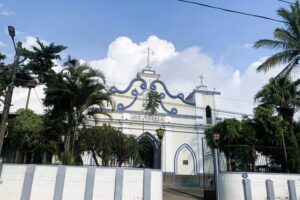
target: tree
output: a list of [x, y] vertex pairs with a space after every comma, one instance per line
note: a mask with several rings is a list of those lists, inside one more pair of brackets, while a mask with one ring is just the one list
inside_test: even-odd
[[[253, 155], [248, 153], [249, 149], [243, 149], [239, 147], [234, 149], [234, 146], [245, 145], [254, 145], [254, 133], [251, 128], [252, 127], [247, 126], [246, 120], [241, 122], [236, 119], [225, 119], [224, 121], [220, 122], [209, 128], [205, 129], [205, 134], [208, 145], [213, 149], [217, 145], [221, 152], [225, 152], [224, 153], [226, 157], [227, 167], [228, 171], [232, 171], [233, 169], [232, 163], [233, 165], [232, 159], [237, 155], [243, 154], [243, 156], [239, 156], [240, 158], [244, 158], [243, 163], [248, 163], [249, 160], [253, 161], [255, 159], [250, 156], [245, 157], [245, 155]], [[213, 138], [214, 134], [220, 134], [220, 138], [217, 142]], [[240, 150], [247, 150], [245, 152]]]
[[299, 171], [300, 169], [300, 155], [299, 146], [297, 142], [296, 136], [294, 132], [294, 123], [293, 118], [295, 113], [298, 109], [300, 105], [300, 92], [298, 88], [300, 84], [300, 80], [293, 81], [287, 76], [283, 76], [276, 78], [271, 78], [268, 84], [267, 84], [256, 94], [255, 98], [260, 104], [258, 105], [263, 107], [270, 106], [274, 106], [279, 115], [288, 123], [288, 130], [289, 136], [291, 143], [291, 145], [294, 150], [296, 155], [295, 158]]
[[257, 41], [254, 46], [255, 48], [259, 48], [263, 47], [273, 49], [277, 49], [281, 50], [281, 51], [271, 56], [267, 59], [259, 66], [258, 65], [257, 71], [267, 71], [279, 64], [284, 64], [288, 63], [286, 67], [282, 70], [280, 74], [287, 74], [298, 64], [300, 57], [300, 53], [299, 55], [300, 49], [300, 9], [299, 2], [297, 1], [291, 5], [289, 10], [284, 8], [280, 8], [277, 12], [280, 17], [286, 22], [284, 28], [276, 28], [273, 34], [275, 39], [262, 39]]
[[80, 64], [79, 60], [71, 59], [69, 56], [69, 60], [64, 64], [65, 68], [57, 75], [50, 79], [45, 90], [46, 96], [44, 103], [50, 110], [52, 116], [59, 117], [67, 122], [67, 130], [64, 136], [64, 148], [65, 154], [74, 154], [74, 145], [79, 133], [79, 127], [85, 126], [85, 124], [87, 117], [91, 117], [95, 120], [97, 120], [96, 114], [110, 115], [104, 109], [110, 106], [114, 107], [113, 101], [105, 86], [105, 77], [101, 72], [92, 68], [86, 64]]
[[[36, 115], [33, 111], [21, 109], [17, 111], [17, 116], [9, 124], [9, 133], [7, 137], [7, 143], [16, 148], [18, 153], [17, 152], [16, 161], [19, 162], [29, 163], [36, 162], [42, 157], [41, 153], [42, 143], [41, 137], [41, 133], [43, 129], [43, 122], [42, 117]], [[40, 155], [34, 154], [38, 151]], [[21, 156], [19, 153], [24, 154]]]
[[145, 110], [151, 115], [155, 114], [156, 113], [158, 108], [159, 108], [159, 104], [161, 103], [161, 99], [159, 93], [156, 91], [149, 91], [151, 92], [147, 93], [147, 102]]
[[121, 131], [114, 128], [109, 125], [104, 125], [99, 127], [84, 128], [81, 132], [79, 141], [81, 142], [81, 151], [90, 151], [97, 166], [101, 165], [97, 157], [101, 158], [101, 162], [102, 166], [108, 166], [117, 164], [118, 166], [122, 166], [126, 162], [131, 162], [135, 163], [139, 156], [138, 149], [139, 151], [139, 145], [134, 136], [127, 134], [123, 134]]
[[56, 77], [56, 73], [53, 69], [56, 65], [55, 66], [55, 62], [61, 60], [60, 52], [61, 53], [64, 49], [65, 51], [66, 47], [62, 45], [56, 45], [53, 43], [49, 43], [51, 44], [47, 45], [42, 42], [37, 38], [36, 41], [37, 45], [36, 46], [32, 46], [32, 49], [23, 49], [22, 52], [22, 56], [26, 58], [27, 62], [27, 64], [23, 65], [23, 70], [31, 74], [31, 78], [34, 75], [39, 83], [46, 84], [46, 87], [51, 81], [51, 79]]

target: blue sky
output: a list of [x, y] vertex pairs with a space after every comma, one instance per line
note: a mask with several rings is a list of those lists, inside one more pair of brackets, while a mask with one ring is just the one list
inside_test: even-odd
[[[49, 1], [31, 0], [24, 1], [16, 0], [1, 1], [2, 9], [14, 12], [14, 14], [7, 16], [0, 15], [0, 27], [4, 31], [0, 31], [0, 39], [10, 45], [4, 30], [8, 25], [13, 25], [24, 34], [18, 35], [20, 39], [26, 35], [36, 36], [68, 47], [67, 53], [79, 58], [88, 60], [97, 58], [105, 55], [109, 44], [118, 36], [127, 36], [137, 42], [143, 41], [150, 35], [154, 35], [172, 42], [178, 50], [193, 46], [199, 46], [216, 61], [220, 60], [242, 70], [250, 63], [260, 57], [271, 53], [268, 51], [243, 48], [245, 44], [252, 43], [260, 38], [270, 38], [275, 27], [282, 26], [280, 23], [227, 13], [184, 3], [174, 0], [105, 0], [72, 1], [68, 0], [63, 1], [53, 0]], [[241, 1], [231, 0], [224, 1], [216, 0], [201, 0], [197, 1], [228, 8], [259, 14], [276, 18], [276, 10], [281, 6], [287, 7], [287, 4], [274, 0], [245, 0]]]
[[[218, 11], [173, 0], [88, 0], [84, 1], [58, 0], [45, 1], [37, 0], [0, 0], [0, 52], [13, 56], [13, 49], [10, 39], [5, 31], [8, 25], [16, 26], [17, 32], [16, 39], [30, 44], [28, 36], [37, 37], [48, 42], [64, 45], [68, 47], [64, 54], [88, 61], [96, 68], [103, 71], [112, 84], [126, 85], [135, 75], [145, 63], [145, 55], [139, 53], [149, 45], [157, 51], [153, 59], [153, 66], [162, 76], [165, 81], [175, 93], [182, 92], [186, 94], [192, 90], [199, 82], [196, 77], [203, 73], [205, 77], [205, 83], [210, 87], [221, 91], [220, 104], [223, 109], [251, 113], [254, 105], [253, 96], [268, 80], [275, 73], [263, 74], [258, 74], [254, 71], [259, 63], [274, 52], [267, 49], [254, 49], [250, 46], [257, 40], [263, 38], [271, 38], [274, 28], [284, 26], [281, 23]], [[276, 10], [280, 7], [286, 7], [290, 5], [276, 0], [222, 0], [194, 0], [196, 1], [226, 8], [277, 18]], [[27, 93], [19, 89], [14, 96], [22, 105]], [[38, 104], [37, 99], [33, 103]], [[38, 92], [43, 93], [41, 88]]]

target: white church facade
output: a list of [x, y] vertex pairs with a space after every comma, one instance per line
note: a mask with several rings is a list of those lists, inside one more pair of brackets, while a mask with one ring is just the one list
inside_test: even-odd
[[[204, 131], [206, 128], [227, 117], [228, 119], [228, 112], [218, 110], [215, 105], [215, 96], [221, 93], [209, 90], [202, 84], [194, 89], [186, 98], [182, 93], [176, 94], [172, 94], [164, 82], [160, 79], [160, 75], [156, 74], [151, 68], [146, 67], [130, 82], [126, 88], [122, 89], [113, 86], [109, 89], [116, 106], [113, 112], [110, 113], [111, 119], [105, 116], [99, 115], [101, 123], [109, 124], [127, 134], [132, 134], [136, 136], [138, 141], [143, 140], [147, 140], [151, 144], [152, 154], [146, 159], [150, 159], [151, 168], [161, 169], [163, 172], [182, 175], [195, 175], [203, 172], [203, 159], [202, 159]], [[150, 91], [157, 91], [161, 97], [161, 102], [157, 111], [154, 115], [149, 115], [145, 109], [147, 101], [147, 93]], [[157, 136], [157, 129], [164, 129], [164, 137], [160, 140]], [[241, 118], [243, 115], [236, 113], [231, 113], [233, 118]]]

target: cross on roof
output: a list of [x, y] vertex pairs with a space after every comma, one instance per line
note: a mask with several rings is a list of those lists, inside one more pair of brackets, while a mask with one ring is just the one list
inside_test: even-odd
[[151, 49], [150, 49], [149, 45], [148, 47], [145, 51], [146, 54], [147, 52], [147, 63], [146, 68], [150, 69], [151, 68], [150, 65], [150, 55], [154, 55], [154, 51]]
[[204, 76], [202, 75], [199, 76], [200, 80], [201, 86], [203, 86], [203, 82]]

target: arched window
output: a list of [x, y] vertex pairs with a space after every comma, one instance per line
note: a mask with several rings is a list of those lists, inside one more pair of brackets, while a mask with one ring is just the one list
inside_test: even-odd
[[206, 116], [207, 124], [212, 124], [212, 115], [210, 106], [207, 106], [206, 109]]

